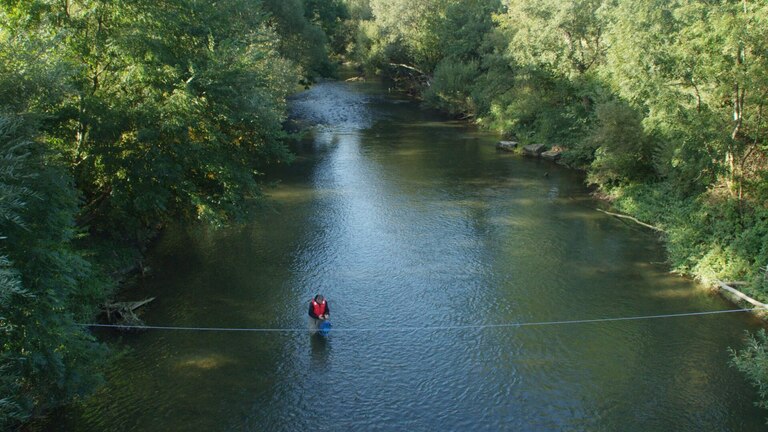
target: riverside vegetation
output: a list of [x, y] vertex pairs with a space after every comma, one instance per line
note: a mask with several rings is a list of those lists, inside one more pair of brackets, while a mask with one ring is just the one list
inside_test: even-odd
[[[352, 2], [351, 14], [358, 19], [358, 30], [351, 56], [369, 73], [386, 73], [427, 105], [472, 121], [525, 144], [541, 143], [563, 149], [563, 163], [586, 172], [588, 182], [617, 209], [662, 229], [670, 263], [675, 270], [711, 284], [716, 280], [743, 281], [742, 290], [763, 302], [768, 302], [768, 118], [768, 2], [740, 0], [629, 1], [625, 0], [373, 0]], [[741, 353], [734, 353], [734, 364], [750, 377], [768, 399], [768, 358], [765, 333], [756, 334]]]
[[[213, 3], [193, 0], [24, 0], [4, 0], [0, 2], [0, 232], [0, 333], [0, 427], [13, 428], [34, 416], [88, 394], [99, 383], [99, 368], [107, 360], [107, 349], [75, 322], [92, 320], [99, 304], [113, 296], [119, 271], [135, 263], [152, 235], [169, 220], [200, 220], [218, 225], [239, 216], [259, 197], [260, 176], [269, 166], [291, 162], [285, 130], [286, 96], [320, 76], [333, 75], [335, 62], [344, 58], [369, 73], [385, 75], [430, 106], [526, 143], [542, 143], [564, 149], [563, 163], [586, 172], [589, 181], [620, 210], [663, 229], [670, 262], [676, 270], [709, 282], [716, 279], [747, 281], [744, 291], [764, 302], [768, 300], [768, 183], [765, 106], [768, 97], [768, 3], [762, 1], [503, 0], [226, 0]], [[734, 359], [768, 398], [768, 375], [765, 334], [757, 334]]]
[[100, 368], [108, 360], [107, 349], [76, 322], [92, 322], [100, 304], [112, 297], [121, 273], [135, 264], [148, 241], [168, 220], [198, 220], [219, 224], [238, 217], [259, 194], [259, 176], [267, 167], [291, 161], [282, 124], [286, 114], [286, 96], [313, 79], [334, 72], [330, 54], [343, 33], [344, 5], [334, 0], [226, 0], [215, 2], [188, 0], [2, 0], [0, 4], [0, 231], [0, 430], [12, 430], [32, 418], [90, 393], [99, 384]]

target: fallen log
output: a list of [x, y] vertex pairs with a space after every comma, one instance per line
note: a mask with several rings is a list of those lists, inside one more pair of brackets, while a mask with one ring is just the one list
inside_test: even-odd
[[389, 64], [390, 66], [404, 68], [415, 72], [423, 76], [427, 77], [428, 75], [424, 72], [417, 68], [410, 65], [400, 63], [396, 63], [390, 62]]
[[113, 324], [129, 326], [137, 326], [144, 325], [143, 321], [138, 316], [135, 311], [137, 309], [153, 301], [156, 297], [151, 297], [143, 300], [130, 302], [115, 302], [103, 305], [102, 307], [102, 313], [108, 323]]
[[744, 286], [749, 285], [749, 282], [743, 281], [723, 281], [722, 283], [732, 287], [739, 286]]
[[615, 217], [620, 218], [628, 219], [638, 224], [662, 233], [664, 232], [664, 230], [654, 226], [650, 225], [639, 220], [631, 216], [614, 213], [599, 209], [595, 209], [598, 211]]
[[719, 288], [727, 292], [740, 299], [760, 308], [764, 309], [768, 309], [768, 304], [762, 303], [750, 297], [721, 281], [717, 281]]

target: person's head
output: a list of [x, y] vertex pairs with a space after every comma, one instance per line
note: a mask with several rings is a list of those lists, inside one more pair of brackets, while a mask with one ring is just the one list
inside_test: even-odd
[[316, 303], [322, 303], [324, 301], [324, 297], [320, 294], [317, 294], [314, 299]]

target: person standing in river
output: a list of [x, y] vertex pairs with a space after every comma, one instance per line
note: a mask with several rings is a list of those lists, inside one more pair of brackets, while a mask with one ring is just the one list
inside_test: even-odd
[[309, 302], [309, 310], [308, 308], [310, 330], [317, 331], [321, 323], [329, 318], [330, 311], [328, 303], [322, 295], [318, 294]]

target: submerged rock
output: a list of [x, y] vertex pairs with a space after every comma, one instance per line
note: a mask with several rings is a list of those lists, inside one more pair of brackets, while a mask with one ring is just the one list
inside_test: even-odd
[[518, 142], [512, 141], [499, 141], [496, 146], [497, 149], [506, 151], [510, 151], [510, 152], [517, 148], [518, 144]]
[[540, 156], [545, 159], [556, 161], [560, 159], [562, 154], [562, 152], [558, 150], [550, 150], [548, 151], [542, 152]]
[[528, 145], [523, 147], [523, 153], [528, 156], [539, 157], [541, 156], [542, 152], [545, 152], [544, 151], [546, 147], [544, 144], [535, 144], [531, 145]]

